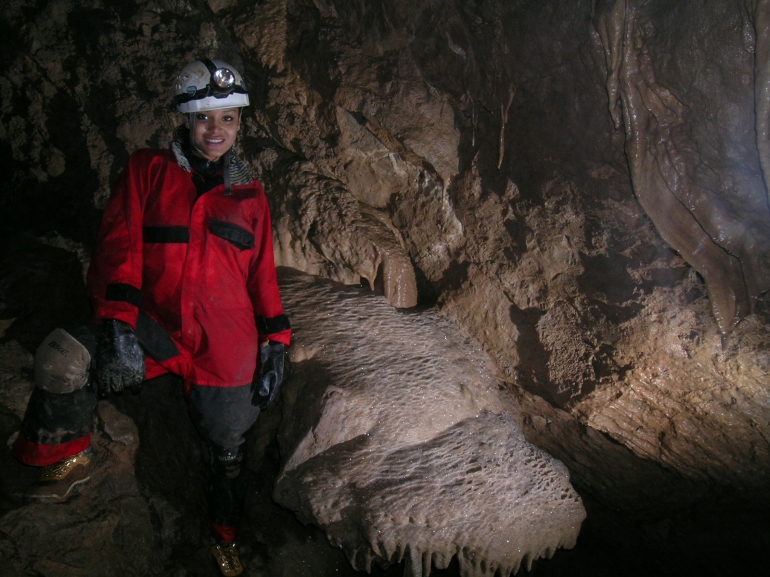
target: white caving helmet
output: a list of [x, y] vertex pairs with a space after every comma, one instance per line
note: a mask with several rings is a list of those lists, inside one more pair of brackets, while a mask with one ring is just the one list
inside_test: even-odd
[[242, 77], [236, 69], [224, 61], [201, 58], [186, 65], [177, 76], [173, 105], [179, 113], [194, 113], [200, 111], [249, 106], [249, 97]]

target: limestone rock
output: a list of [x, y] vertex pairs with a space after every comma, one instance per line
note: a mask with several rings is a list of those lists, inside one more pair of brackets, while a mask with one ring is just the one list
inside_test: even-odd
[[[34, 360], [33, 355], [22, 347], [15, 341], [10, 341], [0, 345], [0, 375], [2, 375], [2, 386], [0, 386], [0, 404], [12, 413], [17, 419], [21, 420], [33, 388], [30, 378], [33, 373]], [[26, 379], [24, 375], [26, 371]]]
[[[767, 233], [770, 216], [766, 196], [757, 192], [766, 186], [758, 170], [758, 158], [752, 154], [750, 169], [731, 160], [734, 139], [746, 147], [746, 133], [753, 120], [751, 91], [744, 92], [745, 106], [736, 118], [725, 119], [721, 134], [716, 135], [714, 128], [701, 126], [695, 108], [707, 107], [699, 81], [678, 94], [656, 79], [655, 60], [647, 43], [660, 44], [655, 37], [656, 19], [642, 10], [639, 2], [615, 2], [599, 16], [597, 29], [606, 53], [610, 110], [617, 128], [625, 127], [627, 153], [636, 195], [666, 241], [686, 259], [705, 278], [714, 314], [721, 331], [727, 333], [753, 310], [757, 297], [770, 288], [770, 255], [766, 249], [770, 241]], [[704, 82], [711, 74], [712, 61], [726, 71], [720, 84], [727, 90], [742, 81], [735, 77], [737, 70], [753, 74], [751, 58], [739, 58], [722, 49], [719, 55], [710, 53], [702, 64]], [[699, 32], [693, 43], [703, 42], [725, 24], [725, 19], [737, 20], [741, 16], [715, 1], [709, 15], [690, 13], [690, 22]], [[669, 53], [697, 49], [664, 40]], [[762, 23], [767, 7], [758, 5], [755, 17]], [[740, 43], [739, 35], [722, 36], [727, 42]], [[764, 70], [764, 53], [760, 52], [757, 70]], [[699, 167], [704, 160], [715, 168], [704, 172]], [[717, 154], [727, 156], [725, 163], [712, 157]], [[765, 104], [758, 99], [760, 117]], [[687, 130], [688, 124], [698, 129]], [[720, 146], [714, 139], [725, 141]], [[762, 127], [757, 134], [766, 134]], [[709, 82], [709, 91], [715, 87]]]
[[355, 199], [342, 183], [317, 173], [311, 163], [303, 163], [291, 171], [285, 186], [286, 191], [281, 204], [280, 216], [276, 221], [276, 264], [322, 275], [347, 284], [360, 284], [364, 278], [372, 289], [377, 288], [396, 308], [409, 308], [417, 305], [417, 287], [413, 268], [400, 234], [386, 214]]
[[482, 353], [473, 342], [462, 338], [454, 326], [426, 312], [416, 315], [399, 314], [375, 297], [328, 285], [313, 284], [311, 279], [294, 274], [284, 278], [283, 294], [298, 334], [293, 349], [294, 372], [285, 396], [291, 401], [287, 412], [296, 418], [284, 422], [278, 435], [286, 456], [274, 494], [277, 501], [295, 511], [304, 521], [321, 525], [333, 543], [343, 548], [354, 567], [370, 571], [373, 562], [383, 565], [407, 559], [407, 575], [429, 575], [432, 566], [445, 569], [456, 555], [462, 576], [508, 575], [542, 557], [550, 557], [558, 547], [572, 547], [585, 514], [581, 500], [569, 483], [569, 474], [562, 464], [525, 441], [513, 417], [515, 409], [499, 392]]

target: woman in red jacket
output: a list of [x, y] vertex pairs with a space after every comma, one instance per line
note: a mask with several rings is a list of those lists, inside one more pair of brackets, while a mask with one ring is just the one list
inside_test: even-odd
[[185, 116], [169, 150], [142, 149], [132, 154], [106, 208], [88, 275], [88, 287], [94, 306], [95, 326], [53, 331], [36, 352], [35, 386], [15, 448], [15, 455], [26, 464], [47, 466], [40, 480], [27, 491], [27, 498], [38, 501], [63, 501], [89, 478], [91, 414], [95, 400], [93, 382], [101, 396], [128, 388], [137, 392], [143, 380], [169, 372], [182, 376], [195, 427], [211, 449], [206, 491], [215, 539], [212, 551], [225, 577], [243, 572], [234, 543], [246, 486], [242, 473], [244, 434], [255, 424], [259, 411], [273, 400], [283, 377], [284, 347], [289, 344], [291, 331], [280, 300], [273, 257], [270, 217], [265, 193], [233, 150], [241, 122], [241, 108], [250, 103], [241, 75], [225, 62], [202, 58], [185, 66], [177, 78], [173, 105]]

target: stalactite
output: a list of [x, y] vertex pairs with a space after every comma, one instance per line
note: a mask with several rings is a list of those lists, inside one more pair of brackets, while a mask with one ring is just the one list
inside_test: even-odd
[[510, 107], [514, 98], [516, 91], [516, 87], [513, 85], [509, 85], [509, 95], [507, 103], [501, 103], [500, 111], [501, 113], [501, 122], [499, 140], [499, 155], [497, 167], [499, 171], [502, 165], [505, 149], [504, 141], [505, 137], [505, 128]]
[[755, 0], [753, 13], [756, 38], [755, 51], [755, 95], [757, 148], [768, 194], [768, 200], [770, 204], [770, 190], [767, 185], [770, 180], [770, 0]]

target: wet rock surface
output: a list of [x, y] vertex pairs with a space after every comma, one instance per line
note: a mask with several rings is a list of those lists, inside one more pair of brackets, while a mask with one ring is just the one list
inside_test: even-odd
[[312, 277], [284, 274], [282, 286], [283, 301], [295, 311], [296, 334], [291, 356], [295, 366], [284, 396], [286, 417], [279, 430], [279, 441], [284, 457], [274, 493], [276, 501], [296, 512], [300, 519], [321, 526], [357, 569], [370, 571], [373, 563], [385, 566], [406, 560], [405, 575], [420, 577], [435, 568], [445, 569], [455, 557], [462, 576], [508, 575], [542, 557], [550, 558], [558, 547], [573, 547], [586, 512], [569, 482], [569, 473], [558, 461], [526, 442], [516, 422], [517, 406], [497, 385], [487, 359], [475, 342], [460, 335], [457, 327], [429, 311], [402, 315], [373, 295], [316, 282]]
[[[241, 152], [266, 184], [273, 212], [278, 262], [339, 281], [372, 286], [396, 303], [435, 304], [490, 353], [508, 390], [519, 398], [525, 436], [566, 464], [589, 512], [577, 549], [533, 570], [578, 572], [580, 561], [597, 574], [634, 574], [657, 562], [655, 573], [719, 575], [766, 566], [768, 531], [760, 521], [768, 510], [769, 316], [768, 296], [767, 107], [768, 2], [718, 0], [672, 5], [664, 1], [606, 0], [575, 2], [456, 2], [321, 0], [84, 2], [15, 0], [0, 7], [0, 43], [8, 56], [0, 64], [0, 161], [9, 179], [0, 201], [3, 234], [47, 235], [70, 252], [65, 270], [87, 261], [99, 210], [129, 153], [142, 146], [165, 146], [177, 121], [166, 109], [172, 75], [195, 54], [217, 55], [244, 69], [254, 103], [245, 119]], [[62, 305], [25, 309], [32, 293], [14, 281], [2, 286], [4, 298], [33, 316], [2, 315], [5, 356], [34, 349], [46, 320], [72, 313]], [[57, 282], [30, 302], [77, 301], [78, 295]], [[24, 378], [14, 375], [0, 392], [16, 408]], [[16, 279], [36, 276], [16, 267]]]
[[[667, 15], [662, 4], [619, 1], [605, 8], [596, 19], [596, 29], [605, 51], [608, 73], [607, 88], [611, 113], [616, 127], [625, 126], [627, 155], [636, 196], [665, 240], [705, 278], [715, 318], [723, 334], [753, 311], [757, 296], [770, 289], [770, 265], [767, 252], [768, 204], [754, 146], [767, 147], [761, 99], [757, 99], [756, 143], [752, 124], [755, 117], [751, 91], [739, 88], [750, 83], [761, 89], [762, 74], [753, 72], [766, 68], [763, 52], [754, 50], [758, 31], [761, 36], [764, 6], [758, 5], [753, 15], [747, 8], [730, 9], [730, 2], [713, 2], [706, 11], [682, 9]], [[682, 64], [668, 64], [665, 60], [682, 60], [698, 55], [688, 71]], [[732, 96], [725, 102], [713, 102], [714, 91]], [[709, 45], [707, 38], [723, 39], [718, 51]], [[677, 29], [683, 22], [689, 33], [679, 34]], [[663, 25], [668, 33], [662, 39], [657, 29]], [[659, 69], [666, 80], [658, 81], [655, 70]]]

